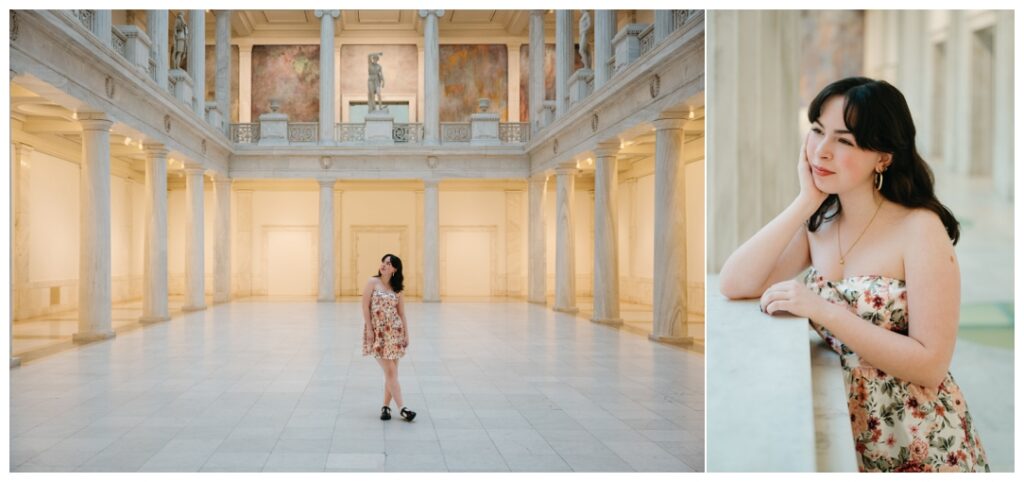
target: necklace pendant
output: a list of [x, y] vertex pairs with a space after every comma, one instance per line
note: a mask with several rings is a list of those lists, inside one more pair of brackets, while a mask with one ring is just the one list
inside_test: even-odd
[[842, 259], [840, 259], [840, 265], [844, 265], [845, 263], [846, 262]]

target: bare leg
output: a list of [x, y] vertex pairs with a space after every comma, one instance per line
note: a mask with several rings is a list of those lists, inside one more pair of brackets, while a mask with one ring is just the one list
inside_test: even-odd
[[384, 371], [385, 377], [385, 382], [386, 386], [389, 390], [390, 394], [394, 399], [399, 409], [404, 406], [400, 387], [398, 381], [397, 366], [394, 360], [390, 360], [378, 359], [378, 362]]

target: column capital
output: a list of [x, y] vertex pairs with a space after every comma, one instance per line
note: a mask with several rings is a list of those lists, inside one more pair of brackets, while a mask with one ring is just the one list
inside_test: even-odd
[[529, 182], [534, 182], [543, 183], [548, 181], [549, 175], [548, 171], [544, 171], [533, 175], [529, 177]]
[[423, 181], [425, 190], [426, 189], [437, 189], [440, 181], [436, 179], [424, 179]]
[[593, 151], [595, 158], [613, 157], [616, 156], [620, 149], [620, 142], [617, 140], [610, 140], [608, 141], [599, 142]]
[[325, 18], [325, 17], [334, 19], [338, 18], [340, 14], [340, 10], [314, 10], [314, 15], [318, 18]]
[[329, 179], [317, 179], [317, 183], [321, 189], [326, 188], [333, 189], [337, 181], [334, 177]]
[[574, 176], [578, 174], [579, 170], [576, 165], [576, 161], [571, 161], [573, 162], [559, 164], [554, 170], [556, 176], [561, 176], [570, 175]]
[[238, 43], [237, 46], [239, 50], [239, 55], [246, 54], [251, 55], [254, 46], [253, 44], [245, 43]]
[[29, 154], [35, 150], [35, 149], [32, 145], [21, 142], [16, 142], [15, 144], [16, 156], [20, 157]]
[[533, 16], [537, 16], [542, 17], [548, 12], [545, 10], [530, 10], [530, 15]]
[[164, 144], [160, 143], [153, 142], [143, 143], [144, 150], [149, 158], [165, 158], [169, 155], [169, 150]]
[[662, 117], [652, 122], [656, 130], [684, 129], [689, 119], [682, 117]]
[[220, 173], [216, 173], [213, 175], [212, 182], [215, 184], [229, 184], [232, 182], [232, 178]]
[[205, 168], [202, 164], [189, 161], [184, 161], [184, 170], [187, 175], [194, 175], [198, 174], [201, 175], [205, 173]]
[[113, 121], [103, 112], [77, 112], [74, 116], [83, 130], [104, 130], [109, 131], [113, 123]]
[[430, 15], [434, 15], [435, 17], [439, 18], [444, 15], [445, 10], [441, 9], [442, 10], [419, 10], [418, 12], [419, 16], [425, 19]]

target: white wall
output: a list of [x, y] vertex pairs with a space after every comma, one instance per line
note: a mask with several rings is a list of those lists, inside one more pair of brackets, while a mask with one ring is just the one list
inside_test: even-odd
[[[419, 294], [417, 277], [421, 271], [422, 262], [417, 255], [417, 241], [421, 236], [417, 231], [417, 193], [413, 191], [382, 191], [342, 190], [341, 195], [341, 236], [338, 241], [341, 245], [340, 269], [342, 293], [349, 295], [358, 295], [366, 280], [359, 278], [357, 263], [361, 262], [355, 241], [360, 236], [372, 236], [376, 233], [391, 233], [383, 235], [389, 240], [394, 239], [402, 249], [391, 253], [402, 259], [405, 288], [410, 294]], [[368, 251], [362, 257], [378, 259], [386, 253], [373, 251], [372, 257]], [[312, 214], [316, 214], [314, 201]]]

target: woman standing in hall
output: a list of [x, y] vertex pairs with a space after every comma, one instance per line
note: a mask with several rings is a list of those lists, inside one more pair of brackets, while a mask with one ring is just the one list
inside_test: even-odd
[[[798, 160], [800, 192], [795, 201], [732, 254], [721, 271], [721, 292], [730, 299], [760, 297], [761, 310], [769, 314], [788, 313], [810, 319], [813, 327], [840, 356], [860, 471], [988, 471], [988, 461], [960, 389], [948, 371], [956, 339], [960, 298], [960, 274], [953, 246], [959, 239], [959, 222], [934, 196], [932, 172], [915, 148], [915, 127], [904, 96], [887, 82], [858, 77], [844, 79], [828, 85], [812, 102], [807, 113], [811, 126]], [[800, 280], [792, 279], [810, 266]]]
[[390, 403], [393, 397], [403, 419], [411, 422], [417, 414], [405, 407], [398, 378], [398, 364], [408, 345], [408, 328], [404, 310], [402, 261], [396, 256], [387, 253], [382, 259], [378, 274], [370, 278], [364, 288], [362, 298], [362, 306], [364, 322], [363, 356], [374, 355], [385, 374], [384, 401], [380, 417], [382, 421], [391, 419]]

